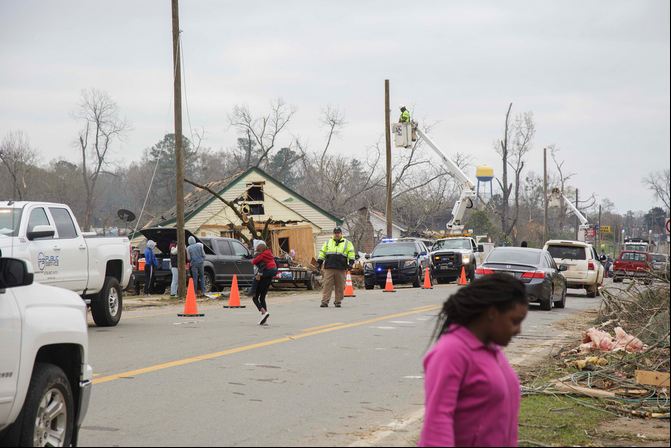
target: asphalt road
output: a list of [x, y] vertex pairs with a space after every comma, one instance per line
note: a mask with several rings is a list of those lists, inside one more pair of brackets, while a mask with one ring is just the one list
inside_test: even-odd
[[[149, 310], [126, 311], [119, 325], [108, 329], [89, 325], [90, 360], [95, 375], [90, 407], [80, 434], [81, 446], [328, 446], [353, 444], [391, 422], [415, 413], [423, 407], [423, 361], [441, 304], [457, 285], [437, 285], [431, 291], [400, 286], [395, 293], [357, 290], [355, 298], [346, 298], [342, 308], [319, 308], [320, 294], [287, 296], [269, 300], [270, 317], [266, 326], [257, 325], [260, 316], [250, 300], [243, 300], [244, 309], [224, 309], [219, 305], [198, 308], [205, 317], [183, 318], [176, 315], [184, 310], [167, 307]], [[567, 308], [544, 312], [533, 307], [524, 324], [524, 332], [506, 351], [511, 360], [521, 359], [560, 332], [548, 324], [585, 309], [598, 307], [599, 299], [586, 299], [583, 294], [569, 294]]]

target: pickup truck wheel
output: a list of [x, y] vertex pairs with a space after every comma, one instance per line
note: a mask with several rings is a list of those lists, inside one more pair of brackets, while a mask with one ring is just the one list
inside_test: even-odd
[[204, 274], [205, 291], [201, 291], [204, 293], [208, 293], [212, 292], [215, 287], [214, 280], [212, 275], [209, 271], [205, 271]]
[[622, 282], [622, 278], [617, 276], [614, 276], [613, 278], [613, 282], [615, 283], [619, 283]]
[[473, 281], [475, 278], [475, 274], [476, 266], [474, 265], [472, 265], [470, 271], [469, 269], [468, 279], [469, 283]]
[[19, 446], [50, 446], [59, 447], [70, 446], [74, 427], [74, 406], [72, 389], [66, 375], [62, 369], [52, 364], [36, 363], [32, 375], [22, 414], [21, 429]]
[[104, 285], [97, 297], [95, 297], [91, 304], [91, 311], [93, 319], [97, 326], [103, 327], [110, 326], [116, 326], [120, 320], [122, 312], [122, 293], [119, 283], [115, 277], [106, 277]]
[[164, 284], [155, 284], [154, 287], [154, 293], [157, 294], [164, 294], [166, 290], [166, 285]]

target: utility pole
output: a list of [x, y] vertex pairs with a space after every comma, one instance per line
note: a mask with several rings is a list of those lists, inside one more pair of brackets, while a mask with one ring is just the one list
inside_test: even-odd
[[181, 97], [181, 85], [180, 40], [178, 0], [172, 0], [172, 26], [174, 85], [174, 111], [175, 133], [176, 177], [176, 217], [178, 260], [178, 297], [185, 298], [187, 293], [186, 278], [186, 264], [184, 220], [184, 173], [182, 120]]
[[603, 243], [603, 234], [601, 230], [601, 221], [602, 207], [603, 206], [599, 205], [599, 209], [598, 226], [598, 248], [600, 249]]
[[386, 172], [387, 176], [386, 183], [386, 196], [387, 200], [386, 213], [387, 235], [388, 239], [392, 237], [392, 184], [391, 154], [390, 111], [389, 86], [389, 82], [388, 78], [385, 82], [385, 126], [386, 148]]
[[548, 241], [548, 223], [547, 225], [548, 217], [548, 211], [547, 188], [547, 148], [544, 148], [544, 219], [543, 240], [543, 244]]
[[[578, 240], [579, 230], [579, 221], [577, 215], [575, 218], [575, 240]], [[578, 190], [576, 187], [576, 201], [575, 205], [577, 210], [579, 210]]]

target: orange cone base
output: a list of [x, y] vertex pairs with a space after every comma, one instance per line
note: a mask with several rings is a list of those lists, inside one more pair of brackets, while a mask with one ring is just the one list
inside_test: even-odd
[[200, 317], [204, 316], [204, 314], [178, 314], [179, 317]]

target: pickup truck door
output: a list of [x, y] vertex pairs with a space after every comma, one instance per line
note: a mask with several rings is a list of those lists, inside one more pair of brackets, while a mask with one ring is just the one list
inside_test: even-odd
[[215, 240], [214, 246], [216, 246], [216, 250], [218, 251], [219, 255], [216, 262], [215, 275], [217, 283], [228, 283], [232, 282], [232, 277], [235, 269], [234, 264], [233, 253], [228, 241], [224, 240]]
[[234, 240], [230, 242], [233, 252], [234, 268], [233, 268], [238, 277], [238, 282], [243, 282], [247, 284], [251, 284], [254, 273], [254, 268], [251, 262], [250, 251], [239, 242]]
[[[62, 282], [63, 268], [60, 262], [61, 250], [55, 235], [52, 237], [47, 237], [30, 240], [28, 246], [30, 254], [30, 260], [33, 266], [34, 272], [34, 281], [47, 285], [58, 286], [58, 282]], [[48, 216], [44, 207], [38, 206], [29, 210], [29, 217], [25, 232], [26, 237], [36, 226], [48, 225], [55, 228], [54, 224]]]
[[[61, 270], [61, 282], [67, 284], [66, 289], [74, 291], [80, 294], [86, 289], [88, 277], [88, 251], [85, 239], [78, 230], [78, 228], [68, 209], [61, 207], [52, 206], [48, 208], [57, 230], [57, 238], [56, 242], [59, 248], [59, 262]], [[104, 272], [104, 265], [101, 270]]]
[[[7, 419], [15, 398], [18, 379], [21, 344], [21, 317], [15, 297], [11, 289], [5, 289], [0, 294], [0, 341], [3, 341], [0, 345], [0, 422], [4, 422]], [[4, 289], [0, 281], [0, 292]]]

